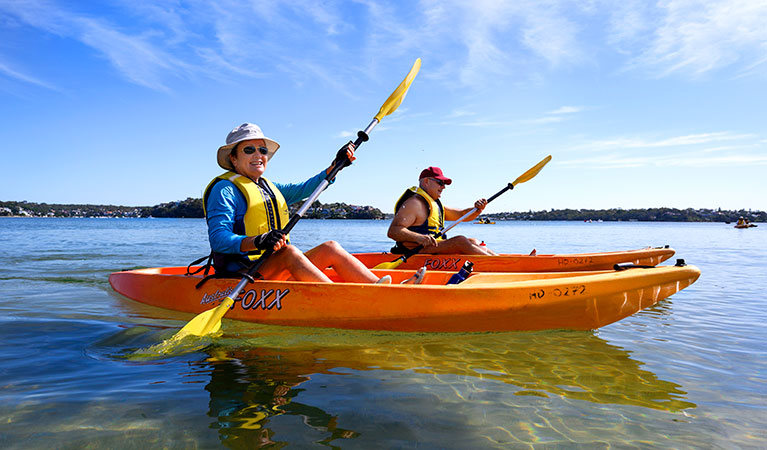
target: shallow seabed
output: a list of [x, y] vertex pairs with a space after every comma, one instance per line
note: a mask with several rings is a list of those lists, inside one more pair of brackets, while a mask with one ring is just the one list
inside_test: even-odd
[[[767, 225], [741, 231], [724, 224], [652, 223], [505, 222], [490, 225], [462, 225], [454, 231], [479, 237], [498, 251], [521, 253], [536, 247], [539, 253], [616, 250], [670, 244], [680, 257], [702, 269], [702, 277], [689, 288], [627, 319], [592, 332], [558, 330], [528, 333], [420, 334], [275, 327], [224, 320], [223, 336], [196, 341], [164, 358], [151, 358], [135, 353], [169, 337], [192, 316], [135, 303], [113, 292], [107, 282], [108, 273], [122, 269], [185, 264], [207, 252], [204, 221], [173, 219], [4, 219], [0, 219], [0, 442], [2, 448], [383, 448], [712, 448], [764, 448], [767, 444], [767, 316], [765, 312], [767, 284]], [[292, 233], [293, 242], [304, 249], [333, 238], [354, 252], [387, 249], [384, 221], [304, 221]]]

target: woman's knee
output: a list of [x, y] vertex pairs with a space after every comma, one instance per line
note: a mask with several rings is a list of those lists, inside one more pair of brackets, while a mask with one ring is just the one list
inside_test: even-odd
[[327, 241], [316, 247], [316, 248], [325, 254], [340, 254], [345, 252], [341, 245], [334, 241]]
[[281, 256], [283, 258], [287, 261], [291, 262], [300, 261], [305, 258], [304, 254], [296, 247], [292, 245], [289, 245], [280, 250]]

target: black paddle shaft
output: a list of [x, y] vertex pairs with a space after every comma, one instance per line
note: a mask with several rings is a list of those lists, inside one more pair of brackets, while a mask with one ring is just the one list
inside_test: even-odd
[[504, 188], [489, 198], [487, 201], [489, 203], [499, 196], [506, 192], [506, 191], [511, 190], [515, 187], [512, 183], [508, 183], [508, 185]]
[[[273, 248], [267, 248], [261, 255], [251, 266], [245, 276], [247, 278], [252, 282], [259, 269], [274, 252]], [[347, 155], [345, 158], [337, 160], [330, 172], [326, 175], [325, 179], [329, 182], [334, 179], [337, 174], [350, 162]], [[281, 231], [284, 234], [288, 234], [294, 227], [302, 217], [299, 213], [294, 213], [287, 224]], [[353, 143], [355, 150], [363, 143], [369, 140], [368, 134], [363, 131], [358, 131], [357, 138]]]

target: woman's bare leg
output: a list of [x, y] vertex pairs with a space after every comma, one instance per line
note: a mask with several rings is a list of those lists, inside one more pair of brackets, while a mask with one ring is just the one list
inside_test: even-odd
[[321, 269], [332, 267], [341, 278], [347, 282], [368, 283], [373, 283], [378, 281], [378, 277], [374, 274], [360, 261], [344, 249], [335, 241], [328, 241], [306, 252], [306, 257], [317, 267]]
[[289, 245], [279, 250], [270, 256], [268, 260], [262, 266], [259, 271], [265, 279], [276, 279], [286, 271], [290, 273], [292, 279], [300, 281], [332, 282], [331, 280], [296, 247]]

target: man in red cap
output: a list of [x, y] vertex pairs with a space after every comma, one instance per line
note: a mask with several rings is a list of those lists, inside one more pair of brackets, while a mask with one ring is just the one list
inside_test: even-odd
[[[461, 210], [444, 207], [439, 199], [446, 185], [450, 185], [452, 180], [446, 177], [439, 167], [430, 166], [422, 171], [419, 176], [419, 186], [414, 186], [406, 190], [396, 203], [394, 218], [388, 230], [388, 237], [396, 241], [396, 245], [392, 249], [393, 253], [402, 254], [420, 245], [424, 246], [423, 253], [438, 254], [467, 254], [496, 255], [496, 253], [481, 245], [478, 240], [460, 235], [448, 239], [437, 236], [444, 227], [444, 220], [455, 221], [473, 209], [469, 208]], [[487, 204], [487, 200], [483, 198], [475, 202], [474, 207], [477, 211], [464, 221], [470, 221], [479, 216]]]

